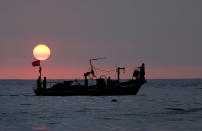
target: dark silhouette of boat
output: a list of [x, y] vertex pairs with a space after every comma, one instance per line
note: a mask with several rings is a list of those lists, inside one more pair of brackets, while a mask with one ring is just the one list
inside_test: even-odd
[[[52, 86], [49, 88], [46, 87], [46, 77], [44, 77], [43, 83], [42, 85], [41, 78], [41, 66], [40, 69], [40, 75], [37, 81], [37, 85], [34, 89], [35, 94], [38, 96], [73, 96], [77, 95], [92, 96], [98, 96], [117, 95], [136, 95], [143, 84], [146, 83], [145, 76], [145, 70], [144, 63], [134, 71], [131, 79], [123, 82], [120, 82], [120, 72], [121, 70], [125, 70], [125, 68], [118, 67], [117, 70], [116, 68], [118, 78], [115, 80], [111, 80], [110, 76], [106, 79], [107, 78], [101, 78], [95, 79], [94, 68], [92, 64], [92, 61], [98, 59], [90, 59], [90, 71], [85, 73], [84, 74], [84, 84], [82, 84], [77, 80], [71, 81], [67, 81], [56, 83]], [[89, 85], [89, 78], [92, 78], [90, 79], [96, 83], [93, 85]]]

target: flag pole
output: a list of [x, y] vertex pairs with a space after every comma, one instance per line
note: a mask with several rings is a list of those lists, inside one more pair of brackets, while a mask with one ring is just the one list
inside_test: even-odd
[[42, 69], [40, 65], [39, 68], [39, 72], [41, 78], [41, 71]]
[[40, 62], [39, 67], [39, 71], [40, 77], [41, 79], [41, 74], [42, 70], [41, 66], [41, 62], [39, 61]]

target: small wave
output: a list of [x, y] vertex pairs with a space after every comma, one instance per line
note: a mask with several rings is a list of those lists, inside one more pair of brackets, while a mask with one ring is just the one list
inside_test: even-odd
[[122, 120], [118, 118], [107, 117], [105, 117], [101, 119], [108, 120]]
[[201, 105], [201, 103], [196, 102], [192, 103], [196, 105]]
[[24, 104], [19, 104], [22, 105], [33, 105], [28, 103], [22, 103]]
[[8, 95], [11, 96], [20, 96], [18, 95]]
[[38, 104], [41, 106], [51, 106], [51, 104]]
[[20, 111], [20, 113], [25, 114], [29, 113], [26, 111]]
[[36, 95], [32, 95], [30, 94], [31, 95], [23, 94], [9, 94], [11, 95], [7, 94], [9, 95], [5, 94], [0, 94], [0, 96], [34, 96]]
[[149, 99], [148, 102], [154, 102], [156, 100], [154, 99]]
[[84, 113], [85, 112], [89, 112], [87, 110], [81, 109], [82, 110], [78, 110], [75, 112], [80, 112]]
[[22, 96], [34, 96], [36, 95], [30, 94], [22, 94]]
[[103, 108], [91, 108], [93, 107], [89, 108], [85, 107], [83, 108], [75, 111], [78, 112], [95, 112], [93, 111], [97, 112], [97, 111], [101, 112], [105, 112], [105, 109]]
[[170, 121], [174, 122], [175, 121], [176, 122], [185, 120], [182, 118], [171, 118], [167, 120]]
[[186, 111], [184, 109], [180, 108], [165, 108], [168, 110], [181, 111]]
[[123, 114], [120, 115], [124, 116], [137, 116], [137, 114], [127, 113]]
[[53, 125], [58, 123], [51, 122], [47, 124]]
[[181, 113], [190, 113], [197, 112], [202, 110], [202, 108], [193, 108], [189, 109], [177, 108], [167, 108], [165, 109], [170, 110]]
[[187, 112], [197, 112], [202, 110], [202, 108], [194, 108], [187, 110]]

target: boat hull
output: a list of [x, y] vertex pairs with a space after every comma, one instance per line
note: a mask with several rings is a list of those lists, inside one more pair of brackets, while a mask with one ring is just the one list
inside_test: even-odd
[[123, 95], [136, 95], [139, 90], [141, 86], [142, 85], [137, 85], [135, 86], [120, 87], [112, 88], [103, 88], [85, 89], [69, 90], [60, 90], [62, 91], [56, 90], [47, 90], [49, 89], [43, 90], [44, 89], [40, 90], [34, 89], [35, 94], [38, 96], [106, 96]]

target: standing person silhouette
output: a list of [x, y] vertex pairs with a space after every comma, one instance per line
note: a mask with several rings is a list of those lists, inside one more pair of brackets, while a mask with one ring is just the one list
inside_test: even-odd
[[144, 63], [141, 64], [143, 65], [137, 68], [140, 68], [140, 71], [139, 80], [144, 81], [145, 81], [145, 67]]
[[107, 87], [110, 87], [111, 85], [111, 77], [108, 77], [107, 82]]

